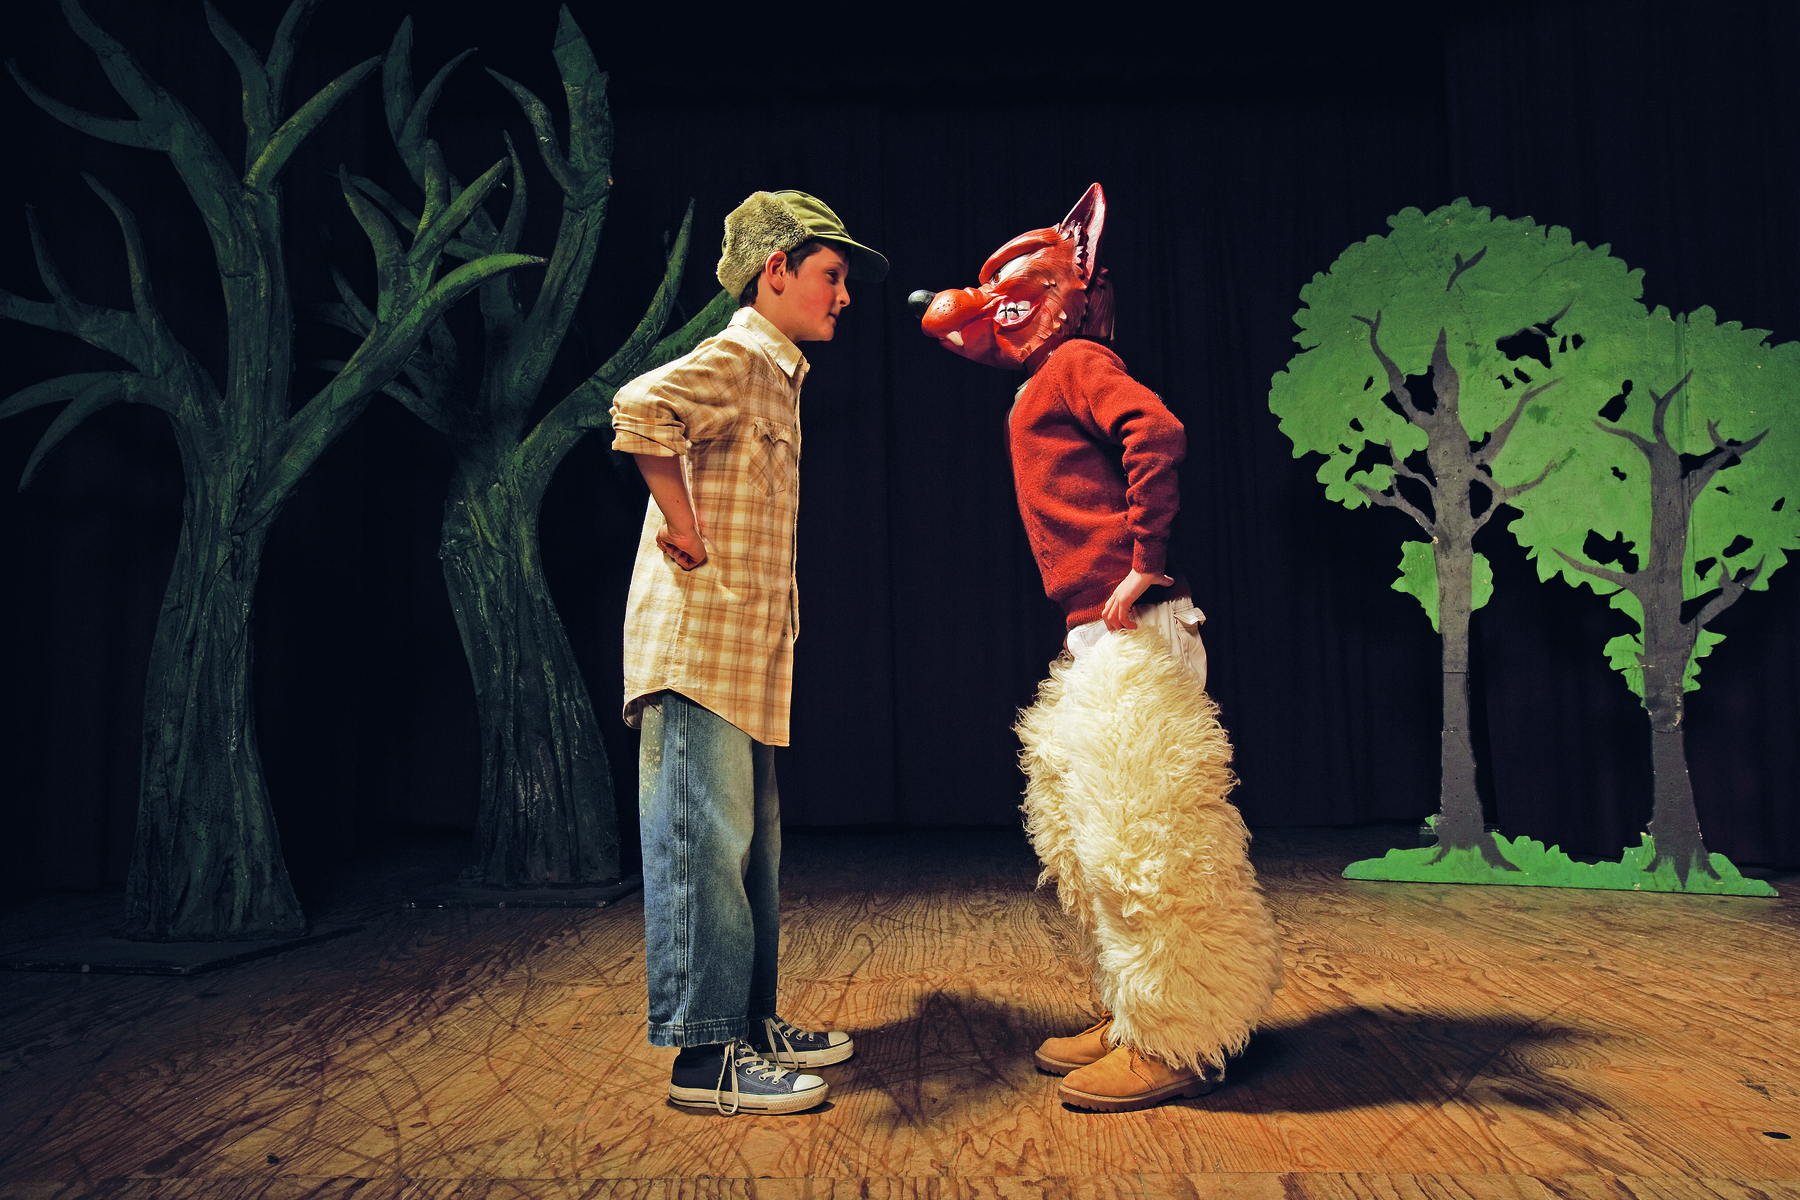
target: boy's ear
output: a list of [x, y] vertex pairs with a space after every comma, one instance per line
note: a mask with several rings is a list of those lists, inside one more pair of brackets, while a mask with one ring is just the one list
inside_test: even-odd
[[785, 251], [778, 250], [771, 253], [765, 261], [763, 268], [763, 274], [771, 280], [771, 286], [775, 286], [774, 281], [781, 280], [781, 286], [776, 286], [775, 290], [780, 291], [785, 285], [785, 278], [789, 273], [787, 269], [787, 256]]

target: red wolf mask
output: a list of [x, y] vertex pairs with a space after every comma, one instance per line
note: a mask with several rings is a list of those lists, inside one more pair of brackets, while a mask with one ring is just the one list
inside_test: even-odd
[[1110, 288], [1096, 261], [1105, 217], [1105, 197], [1100, 184], [1094, 183], [1059, 225], [1020, 234], [995, 251], [981, 267], [978, 287], [915, 293], [909, 298], [918, 312], [922, 306], [921, 330], [955, 354], [999, 368], [1033, 371], [1067, 338], [1078, 335], [1111, 339], [1113, 318]]

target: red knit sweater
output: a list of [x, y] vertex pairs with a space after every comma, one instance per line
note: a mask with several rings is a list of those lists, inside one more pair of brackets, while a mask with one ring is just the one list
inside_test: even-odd
[[1185, 430], [1156, 394], [1130, 378], [1117, 354], [1094, 341], [1073, 339], [1054, 350], [1021, 390], [1008, 420], [1012, 465], [1020, 512], [1049, 597], [1065, 610], [1068, 629], [1098, 619], [1107, 599], [1132, 568], [1148, 574], [1164, 573], [1169, 526], [1179, 506], [1177, 466], [1185, 454]]

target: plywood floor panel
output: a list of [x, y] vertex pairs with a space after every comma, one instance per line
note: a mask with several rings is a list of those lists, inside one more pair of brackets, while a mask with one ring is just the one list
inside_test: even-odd
[[[46, 1197], [602, 1197], [638, 1200], [1131, 1197], [1800, 1197], [1800, 888], [1775, 901], [1343, 881], [1342, 863], [1383, 849], [1343, 833], [1264, 833], [1253, 847], [1287, 949], [1288, 979], [1265, 1025], [1218, 1093], [1136, 1114], [1095, 1115], [1064, 1108], [1029, 1056], [1042, 1037], [1079, 1028], [1095, 1011], [1064, 920], [1016, 831], [849, 837], [789, 833], [784, 899], [784, 1014], [854, 1034], [858, 1056], [828, 1069], [832, 1101], [813, 1114], [723, 1117], [665, 1103], [669, 1052], [645, 1044], [641, 903], [587, 911], [399, 909], [427, 868], [410, 858], [344, 887], [325, 919], [367, 921], [363, 934], [194, 979], [0, 975], [0, 1200]], [[55, 911], [44, 901], [0, 915], [0, 942], [39, 939]], [[105, 919], [70, 903], [65, 924]]]

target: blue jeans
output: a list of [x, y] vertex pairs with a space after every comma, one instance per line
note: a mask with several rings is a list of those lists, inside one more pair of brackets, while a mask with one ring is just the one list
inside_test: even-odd
[[676, 691], [665, 691], [643, 709], [639, 793], [644, 888], [649, 1040], [652, 1045], [681, 1047], [721, 1042], [744, 1036], [748, 1022], [775, 1016], [779, 933], [780, 808], [771, 749]]

